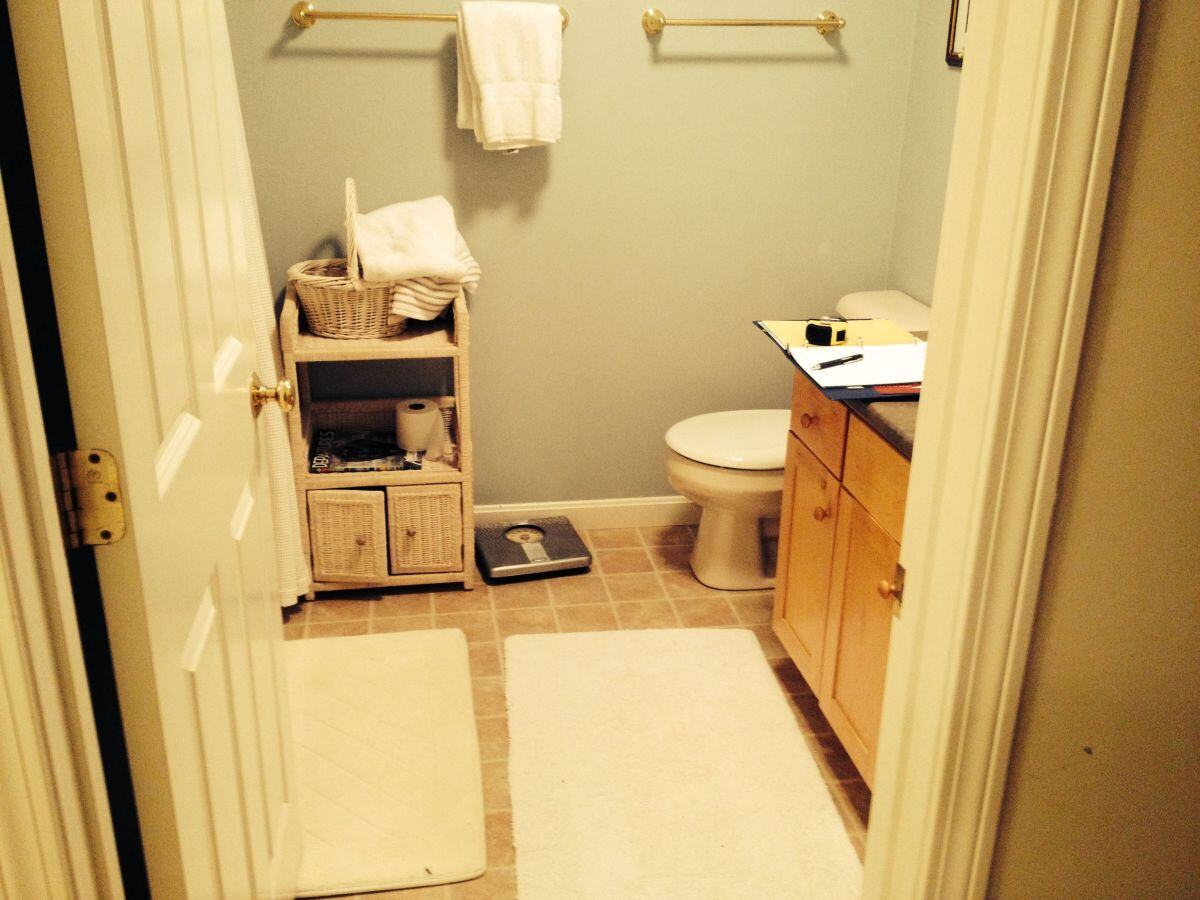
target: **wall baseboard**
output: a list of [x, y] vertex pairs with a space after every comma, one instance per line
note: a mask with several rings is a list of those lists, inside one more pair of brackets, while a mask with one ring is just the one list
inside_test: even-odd
[[475, 507], [476, 522], [480, 524], [511, 521], [550, 516], [567, 516], [577, 528], [583, 530], [613, 528], [647, 527], [697, 523], [700, 516], [700, 508], [684, 498], [677, 496], [623, 498], [591, 500], [485, 505]]

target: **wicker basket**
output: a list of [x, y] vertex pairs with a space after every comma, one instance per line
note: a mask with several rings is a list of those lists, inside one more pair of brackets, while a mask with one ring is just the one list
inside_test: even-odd
[[293, 282], [311, 332], [318, 336], [340, 339], [356, 339], [395, 336], [405, 329], [405, 319], [391, 314], [393, 282], [365, 282], [361, 276], [361, 266], [355, 238], [355, 216], [357, 212], [356, 186], [352, 178], [346, 178], [346, 209], [347, 259], [310, 260], [295, 264], [288, 271], [289, 280]]

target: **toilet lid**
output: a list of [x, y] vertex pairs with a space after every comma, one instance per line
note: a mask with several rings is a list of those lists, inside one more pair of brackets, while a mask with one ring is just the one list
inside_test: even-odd
[[739, 470], [770, 470], [783, 468], [791, 411], [784, 410], [743, 410], [712, 413], [686, 419], [671, 427], [666, 435], [666, 443], [676, 453], [700, 463]]

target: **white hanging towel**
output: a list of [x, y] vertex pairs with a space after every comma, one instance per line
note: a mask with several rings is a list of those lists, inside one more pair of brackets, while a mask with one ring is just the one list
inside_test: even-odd
[[562, 58], [562, 21], [559, 6], [545, 3], [470, 0], [462, 3], [458, 18], [458, 128], [472, 129], [485, 150], [510, 151], [556, 143], [562, 136], [562, 108], [559, 86]]

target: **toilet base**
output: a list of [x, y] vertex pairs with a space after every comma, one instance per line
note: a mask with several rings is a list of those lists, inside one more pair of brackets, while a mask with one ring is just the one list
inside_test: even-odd
[[760, 531], [760, 519], [754, 513], [725, 508], [706, 507], [702, 513], [698, 535], [690, 561], [692, 572], [701, 583], [713, 589], [750, 591], [771, 589], [774, 585], [774, 577], [765, 574]]

